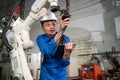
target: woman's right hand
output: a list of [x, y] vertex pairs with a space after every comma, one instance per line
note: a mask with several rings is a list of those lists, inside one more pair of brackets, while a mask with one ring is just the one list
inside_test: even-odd
[[60, 30], [63, 31], [64, 31], [64, 30], [69, 24], [70, 18], [65, 18], [63, 21], [62, 18], [64, 14], [61, 14], [60, 17]]

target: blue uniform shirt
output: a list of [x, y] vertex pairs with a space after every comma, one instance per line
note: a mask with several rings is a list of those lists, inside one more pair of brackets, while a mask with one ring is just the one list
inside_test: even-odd
[[[54, 42], [54, 38], [55, 36], [51, 38], [48, 37], [47, 34], [41, 34], [43, 35], [39, 35], [36, 40], [38, 46], [41, 52], [44, 56], [44, 57], [43, 61], [41, 65], [40, 80], [67, 80], [67, 73], [66, 68], [70, 63], [70, 55], [68, 59], [69, 60], [65, 60], [62, 58], [57, 59], [53, 57], [58, 47], [58, 45]], [[64, 34], [64, 39], [63, 44], [70, 42], [70, 39], [66, 36]]]

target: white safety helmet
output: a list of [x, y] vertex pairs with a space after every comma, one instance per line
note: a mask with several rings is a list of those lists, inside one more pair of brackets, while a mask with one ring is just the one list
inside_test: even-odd
[[45, 16], [44, 15], [40, 21], [41, 21], [41, 22], [49, 20], [55, 20], [56, 22], [57, 19], [54, 13], [50, 11], [48, 12], [47, 12]]

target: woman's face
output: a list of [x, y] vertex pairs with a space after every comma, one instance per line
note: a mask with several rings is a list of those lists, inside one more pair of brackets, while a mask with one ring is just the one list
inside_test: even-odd
[[52, 21], [45, 21], [43, 24], [42, 28], [43, 30], [49, 37], [53, 37], [53, 36], [56, 32], [56, 21], [50, 20]]

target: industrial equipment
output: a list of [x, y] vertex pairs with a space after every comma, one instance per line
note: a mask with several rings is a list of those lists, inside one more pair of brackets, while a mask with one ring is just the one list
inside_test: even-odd
[[84, 64], [86, 65], [82, 65], [81, 69], [81, 73], [82, 77], [81, 76], [82, 80], [100, 80], [102, 72], [101, 67], [99, 65], [95, 64]]

